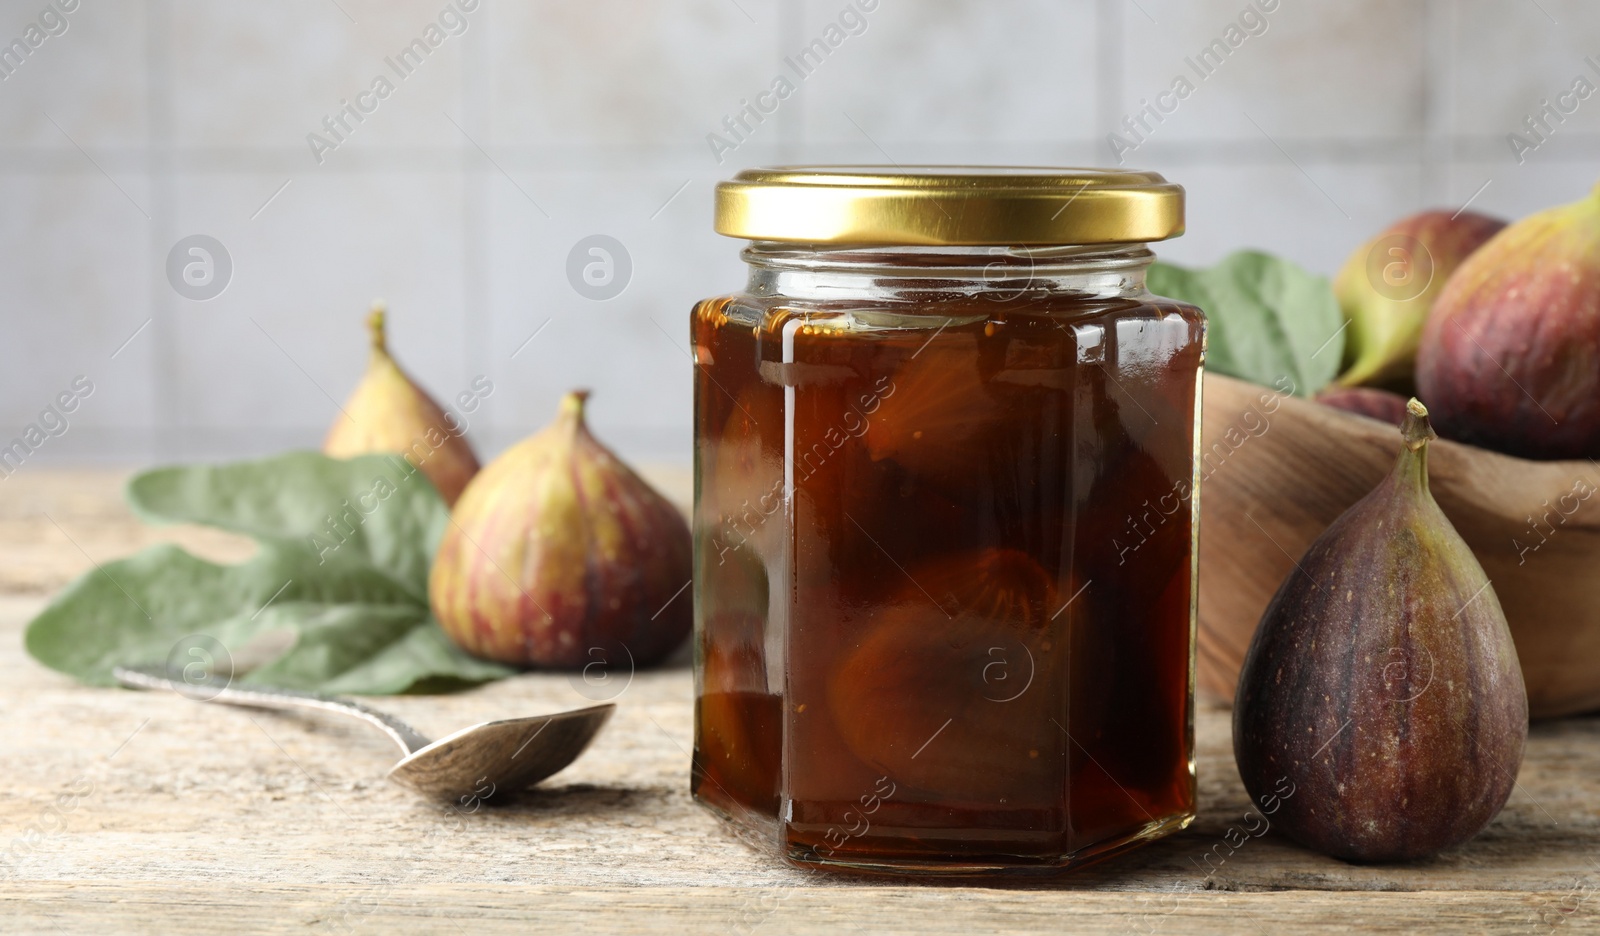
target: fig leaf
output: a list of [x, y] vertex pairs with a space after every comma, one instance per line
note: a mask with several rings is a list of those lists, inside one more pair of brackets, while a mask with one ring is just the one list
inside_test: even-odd
[[1345, 322], [1328, 279], [1312, 274], [1289, 261], [1256, 251], [1236, 251], [1211, 268], [1191, 269], [1159, 262], [1151, 266], [1146, 281], [1152, 293], [1199, 306], [1207, 315], [1206, 367], [1219, 373], [1264, 385], [1277, 385], [1285, 378], [1291, 381], [1294, 395], [1311, 396], [1333, 380], [1338, 373], [1343, 351]]
[[24, 645], [39, 662], [93, 685], [111, 685], [113, 665], [191, 661], [188, 649], [202, 644], [217, 676], [233, 673], [232, 655], [263, 634], [289, 635], [293, 643], [279, 656], [236, 679], [299, 689], [352, 694], [389, 694], [419, 688], [478, 683], [510, 675], [514, 670], [467, 656], [445, 637], [430, 613], [427, 596], [428, 567], [450, 515], [439, 494], [424, 476], [398, 457], [375, 454], [342, 461], [311, 452], [296, 452], [267, 459], [214, 466], [176, 466], [141, 473], [130, 481], [126, 495], [136, 514], [148, 521], [197, 523], [251, 536], [259, 547], [252, 558], [234, 565], [213, 564], [167, 543], [97, 567], [64, 589], [28, 626]]

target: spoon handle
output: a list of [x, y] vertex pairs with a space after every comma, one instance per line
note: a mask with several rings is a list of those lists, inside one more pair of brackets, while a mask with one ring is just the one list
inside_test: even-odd
[[430, 745], [430, 741], [410, 726], [395, 717], [348, 700], [304, 691], [267, 686], [234, 684], [231, 680], [204, 679], [192, 682], [187, 679], [172, 679], [164, 665], [118, 666], [113, 669], [113, 675], [124, 686], [141, 689], [166, 689], [193, 699], [247, 707], [286, 709], [304, 708], [334, 713], [361, 720], [380, 730], [400, 747], [406, 756]]

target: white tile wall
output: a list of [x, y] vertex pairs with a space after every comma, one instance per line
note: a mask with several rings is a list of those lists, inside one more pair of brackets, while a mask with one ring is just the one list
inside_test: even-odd
[[[85, 147], [142, 148], [149, 140], [148, 14], [142, 3], [85, 1], [65, 17], [66, 31], [48, 38], [0, 84], [0, 142], [7, 150], [22, 148], [42, 158], [56, 148], [70, 145], [62, 131]], [[0, 35], [6, 43], [24, 34], [28, 24], [38, 25], [47, 0], [8, 0], [0, 5]]]
[[488, 3], [489, 95], [495, 142], [554, 154], [589, 147], [641, 148], [629, 160], [630, 169], [650, 163], [648, 148], [704, 146], [703, 137], [744, 97], [766, 88], [771, 78], [778, 0], [684, 0], [644, 3], [622, 0], [575, 3], [546, 0], [542, 2]]
[[[739, 245], [709, 231], [711, 186], [740, 167], [773, 162], [957, 162], [1103, 164], [1114, 160], [1105, 136], [1242, 15], [1248, 0], [879, 0], [852, 34], [749, 139], [718, 163], [705, 139], [845, 9], [848, 0], [483, 0], [411, 76], [399, 80], [384, 63], [440, 16], [448, 0], [80, 0], [65, 33], [48, 38], [0, 88], [0, 437], [9, 438], [76, 374], [90, 375], [98, 390], [37, 462], [233, 457], [316, 443], [365, 363], [360, 317], [375, 295], [390, 301], [396, 354], [445, 399], [482, 373], [497, 386], [471, 431], [485, 456], [544, 424], [564, 389], [591, 386], [596, 429], [634, 459], [688, 461], [691, 371], [683, 348], [689, 304], [740, 283]], [[1396, 217], [1427, 206], [1464, 204], [1511, 217], [1578, 197], [1600, 177], [1600, 94], [1591, 98], [1519, 166], [1506, 140], [1529, 112], [1600, 62], [1600, 7], [1588, 0], [1278, 0], [1263, 33], [1250, 37], [1126, 160], [1163, 171], [1190, 189], [1190, 233], [1161, 252], [1183, 262], [1209, 262], [1240, 246], [1265, 247], [1330, 273], [1356, 244]], [[228, 291], [204, 304], [180, 298], [164, 279], [165, 255], [178, 238], [199, 232], [220, 238], [236, 262]], [[583, 299], [566, 282], [566, 258], [576, 240], [600, 232], [622, 240], [635, 267], [626, 291], [605, 303]], [[395, 81], [394, 92], [319, 165], [305, 137], [381, 73]], [[0, 41], [22, 33], [47, 0], [0, 0]]]
[[[1521, 126], [1523, 119], [1540, 108], [1541, 101], [1571, 89], [1575, 77], [1582, 74], [1600, 88], [1600, 73], [1583, 61], [1588, 56], [1600, 61], [1600, 4], [1573, 0], [1463, 0], [1454, 6], [1452, 29], [1457, 38], [1455, 81], [1450, 119], [1459, 131], [1503, 137]], [[1591, 131], [1600, 125], [1600, 95], [1582, 103], [1560, 132], [1561, 136], [1585, 126]]]
[[[1195, 87], [1151, 137], [1162, 142], [1284, 139], [1330, 143], [1401, 137], [1419, 132], [1422, 117], [1424, 60], [1421, 56], [1424, 3], [1358, 0], [1334, 4], [1289, 0], [1140, 0], [1133, 16], [1125, 16], [1127, 49], [1122, 71], [1129, 107], [1169, 89], [1180, 75]], [[1201, 55], [1221, 39], [1226, 54]], [[1228, 47], [1229, 28], [1239, 46]]]
[[[865, 23], [800, 83], [806, 143], [843, 143], [862, 150], [863, 157], [882, 164], [885, 156], [902, 163], [925, 144], [981, 144], [985, 152], [997, 153], [1016, 143], [1078, 139], [1094, 136], [1096, 60], [1092, 5], [1054, 0], [1016, 0], [998, 5], [956, 0], [881, 0], [874, 9], [855, 17]], [[791, 60], [855, 4], [845, 0], [811, 0], [797, 29], [784, 34], [783, 54]], [[785, 68], [777, 70], [793, 78], [795, 73]]]

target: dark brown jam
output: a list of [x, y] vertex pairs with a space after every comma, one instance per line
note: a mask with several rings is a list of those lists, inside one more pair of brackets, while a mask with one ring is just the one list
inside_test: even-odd
[[724, 297], [695, 308], [697, 732], [692, 771], [693, 795], [799, 863], [924, 872], [1062, 869], [1186, 826], [1194, 811], [1191, 671], [1194, 582], [1194, 463], [1204, 316], [1192, 307], [1137, 292], [1130, 297], [1048, 292], [1004, 301], [940, 292], [880, 301]]

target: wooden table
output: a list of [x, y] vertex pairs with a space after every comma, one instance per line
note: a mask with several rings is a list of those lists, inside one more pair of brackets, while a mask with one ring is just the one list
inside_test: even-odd
[[[638, 674], [621, 698], [618, 715], [588, 754], [525, 801], [457, 816], [383, 780], [396, 752], [384, 738], [352, 722], [214, 707], [170, 695], [84, 688], [30, 660], [20, 648], [21, 629], [50, 592], [78, 573], [158, 539], [176, 539], [213, 558], [243, 556], [249, 545], [207, 531], [144, 529], [120, 507], [114, 473], [47, 473], [30, 468], [0, 483], [0, 831], [0, 932], [186, 933], [425, 932], [472, 934], [550, 932], [882, 932], [970, 934], [1013, 931], [1215, 933], [1309, 930], [1376, 932], [1524, 932], [1600, 930], [1600, 719], [1573, 719], [1535, 726], [1517, 788], [1505, 810], [1476, 841], [1433, 860], [1405, 866], [1356, 866], [1311, 854], [1269, 832], [1229, 855], [1222, 836], [1243, 817], [1248, 802], [1232, 762], [1227, 711], [1203, 707], [1197, 724], [1201, 814], [1192, 829], [1124, 857], [1047, 884], [1025, 886], [905, 885], [803, 874], [745, 848], [691, 801], [687, 791], [692, 688], [686, 667]], [[493, 717], [542, 712], [586, 703], [561, 675], [528, 675], [453, 696], [384, 698], [377, 703], [432, 734]], [[681, 473], [662, 482], [681, 493]]]

